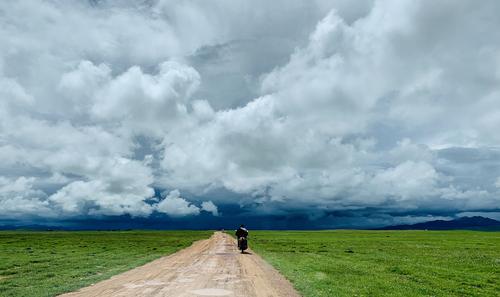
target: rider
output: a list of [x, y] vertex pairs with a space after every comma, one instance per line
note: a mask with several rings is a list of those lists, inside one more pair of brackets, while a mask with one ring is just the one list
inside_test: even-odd
[[242, 237], [246, 239], [248, 235], [249, 232], [248, 231], [245, 227], [246, 226], [242, 224], [238, 229], [237, 229], [235, 234], [238, 240], [238, 246], [239, 248], [240, 238], [242, 238]]

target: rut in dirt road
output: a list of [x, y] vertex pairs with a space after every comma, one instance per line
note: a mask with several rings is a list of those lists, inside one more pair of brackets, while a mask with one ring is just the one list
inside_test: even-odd
[[60, 296], [67, 297], [122, 296], [156, 296], [181, 297], [212, 296], [264, 297], [300, 297], [291, 284], [272, 267], [251, 251], [247, 254], [242, 254], [237, 250], [235, 240], [227, 234], [217, 232], [209, 239], [196, 242], [191, 246], [172, 255], [164, 257], [91, 286]]

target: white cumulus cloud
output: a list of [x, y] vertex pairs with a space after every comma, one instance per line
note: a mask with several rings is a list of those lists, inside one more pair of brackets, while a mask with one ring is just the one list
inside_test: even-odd
[[200, 212], [200, 208], [192, 204], [185, 199], [180, 196], [179, 190], [172, 190], [165, 196], [163, 200], [160, 201], [156, 207], [157, 211], [164, 213], [172, 217], [178, 217], [190, 215], [198, 215]]
[[202, 210], [210, 213], [215, 216], [218, 216], [219, 214], [217, 206], [211, 201], [204, 201], [203, 203], [202, 201], [201, 208]]

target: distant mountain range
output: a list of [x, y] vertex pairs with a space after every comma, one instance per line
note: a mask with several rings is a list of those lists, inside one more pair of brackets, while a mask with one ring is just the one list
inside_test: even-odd
[[[495, 231], [500, 231], [500, 221], [475, 215], [474, 217], [463, 217], [452, 220], [436, 220], [420, 223], [408, 225], [401, 225], [389, 226], [373, 229], [374, 230], [472, 230]], [[69, 231], [88, 230], [110, 230], [155, 229], [160, 230], [164, 224], [151, 223], [133, 224], [127, 225], [123, 224], [95, 225], [97, 224], [87, 225], [58, 226], [39, 224], [28, 224], [24, 225], [20, 224], [0, 224], [0, 230], [22, 230], [45, 231], [56, 231], [65, 230]], [[191, 228], [183, 228], [186, 229], [194, 229], [192, 225]]]
[[475, 216], [473, 217], [462, 217], [457, 219], [445, 221], [446, 220], [436, 220], [420, 223], [408, 225], [402, 225], [388, 226], [380, 228], [377, 228], [377, 230], [479, 230], [496, 231], [500, 231], [500, 221], [492, 219], [479, 216]]

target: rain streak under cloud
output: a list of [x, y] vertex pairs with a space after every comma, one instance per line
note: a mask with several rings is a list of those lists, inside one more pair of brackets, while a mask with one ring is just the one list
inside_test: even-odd
[[253, 216], [274, 223], [280, 220], [299, 220], [305, 226], [373, 226], [476, 214], [500, 218], [500, 42], [499, 1], [245, 1], [50, 1], [2, 1], [0, 10], [0, 220], [23, 222], [99, 219], [124, 216], [143, 219], [163, 217], [173, 220], [221, 220]]

